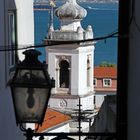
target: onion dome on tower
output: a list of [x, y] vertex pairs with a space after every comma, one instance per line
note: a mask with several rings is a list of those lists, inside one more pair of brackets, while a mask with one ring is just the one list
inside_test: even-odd
[[86, 17], [87, 13], [87, 11], [83, 8], [77, 4], [76, 0], [67, 0], [65, 4], [61, 6], [57, 9], [56, 9], [55, 13], [58, 18], [60, 19], [61, 25], [61, 30], [70, 30], [77, 31], [77, 28], [80, 27], [81, 27], [81, 25], [80, 21], [85, 17]]
[[55, 30], [53, 30], [50, 28], [48, 35], [48, 39], [55, 40], [67, 41], [74, 40], [82, 40], [89, 39], [93, 38], [93, 34], [92, 27], [90, 26], [88, 26], [87, 30], [84, 30], [81, 25], [81, 19], [82, 21], [85, 16], [86, 18], [87, 12], [84, 8], [77, 4], [76, 0], [66, 0], [66, 1], [62, 6], [58, 7], [55, 11], [55, 15], [58, 17], [60, 21], [60, 25], [59, 29]]
[[76, 0], [67, 0], [67, 2], [63, 5], [57, 9], [56, 10], [55, 12], [57, 17], [61, 19], [74, 19], [78, 20], [78, 19], [80, 20], [84, 18], [85, 16], [86, 18], [87, 12], [87, 11], [76, 3]]

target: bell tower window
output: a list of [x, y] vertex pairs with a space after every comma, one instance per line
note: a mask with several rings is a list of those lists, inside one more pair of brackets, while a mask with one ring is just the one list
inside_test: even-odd
[[87, 86], [89, 87], [91, 84], [90, 77], [91, 79], [91, 61], [90, 60], [91, 56], [89, 54], [87, 57]]
[[66, 60], [61, 60], [59, 65], [60, 69], [60, 75], [59, 79], [60, 83], [60, 88], [69, 88], [69, 79], [70, 81], [69, 74], [69, 62]]

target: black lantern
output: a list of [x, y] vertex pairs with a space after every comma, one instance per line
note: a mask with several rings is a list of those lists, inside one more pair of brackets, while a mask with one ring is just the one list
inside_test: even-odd
[[38, 56], [42, 53], [34, 49], [30, 49], [32, 50], [26, 50], [26, 51], [22, 53], [25, 54], [25, 59], [21, 62], [17, 64], [15, 74], [9, 83], [11, 88], [14, 106], [16, 117], [17, 124], [24, 123], [36, 123], [41, 124], [43, 121], [46, 109], [47, 109], [48, 102], [50, 97], [52, 87], [54, 87], [54, 80], [50, 78], [47, 72], [47, 65], [43, 63], [42, 63], [38, 60]]

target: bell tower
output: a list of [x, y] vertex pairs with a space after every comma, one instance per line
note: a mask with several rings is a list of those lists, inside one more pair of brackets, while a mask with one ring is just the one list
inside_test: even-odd
[[61, 6], [55, 10], [55, 15], [59, 18], [60, 22], [60, 26], [57, 30], [50, 28], [47, 38], [45, 40], [47, 44], [56, 44], [52, 46], [51, 45], [47, 47], [46, 52], [46, 61], [48, 64], [48, 72], [56, 81], [54, 90], [52, 91], [52, 95], [50, 101], [50, 107], [60, 110], [60, 109], [65, 110], [65, 109], [70, 110], [77, 109], [78, 105], [79, 97], [81, 100], [81, 107], [83, 110], [90, 109], [94, 109], [93, 98], [94, 93], [93, 82], [93, 77], [94, 55], [94, 41], [88, 41], [84, 42], [84, 40], [93, 39], [93, 34], [92, 27], [89, 25], [87, 29], [83, 29], [81, 25], [81, 20], [87, 15], [87, 11], [83, 8], [77, 4], [76, 0], [67, 0], [66, 3]]

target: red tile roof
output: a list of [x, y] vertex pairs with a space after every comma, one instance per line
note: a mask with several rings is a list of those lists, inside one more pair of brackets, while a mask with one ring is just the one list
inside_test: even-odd
[[71, 119], [71, 117], [67, 115], [65, 115], [57, 111], [51, 109], [47, 109], [45, 116], [44, 121], [41, 127], [40, 125], [39, 128], [37, 131], [37, 132], [41, 132], [47, 129], [55, 126], [66, 122]]
[[115, 67], [95, 67], [94, 70], [94, 77], [97, 78], [117, 78], [117, 68]]

